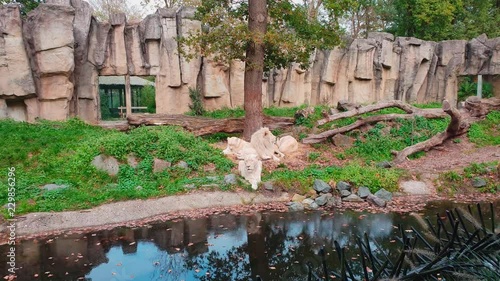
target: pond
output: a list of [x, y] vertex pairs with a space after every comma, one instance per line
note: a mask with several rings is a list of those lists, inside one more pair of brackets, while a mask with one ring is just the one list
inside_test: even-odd
[[[310, 263], [313, 269], [321, 272], [320, 248], [324, 247], [327, 262], [333, 269], [338, 267], [339, 261], [335, 252], [334, 240], [347, 249], [353, 271], [362, 272], [355, 237], [367, 234], [370, 239], [388, 251], [400, 246], [396, 238], [402, 232], [411, 232], [409, 228], [422, 229], [419, 217], [413, 214], [374, 213], [346, 211], [342, 212], [328, 212], [286, 213], [266, 212], [243, 215], [221, 214], [200, 218], [184, 218], [135, 228], [121, 227], [109, 230], [80, 234], [64, 234], [37, 240], [22, 241], [17, 247], [18, 280], [176, 280], [254, 280], [258, 274], [264, 280], [307, 280], [308, 271], [306, 264]], [[429, 216], [434, 223], [437, 212], [446, 221], [445, 210], [456, 208], [457, 204], [449, 202], [434, 202], [418, 213], [423, 217]], [[493, 204], [497, 222], [500, 214], [499, 202]], [[490, 217], [488, 204], [483, 204], [485, 219]], [[5, 254], [0, 259], [3, 269], [7, 273]], [[5, 245], [0, 247], [2, 254], [7, 252]]]

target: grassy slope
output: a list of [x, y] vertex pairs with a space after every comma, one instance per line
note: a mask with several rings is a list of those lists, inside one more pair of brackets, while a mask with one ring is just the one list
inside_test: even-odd
[[[87, 208], [111, 201], [162, 196], [183, 192], [186, 184], [194, 183], [198, 186], [210, 182], [206, 175], [221, 176], [229, 172], [234, 165], [222, 155], [221, 151], [210, 146], [209, 142], [223, 137], [201, 139], [193, 136], [176, 127], [142, 127], [127, 133], [109, 131], [87, 125], [77, 119], [66, 122], [42, 122], [36, 125], [9, 121], [0, 121], [0, 166], [4, 171], [0, 176], [0, 205], [7, 203], [7, 167], [16, 167], [16, 198], [18, 214], [36, 211], [54, 211]], [[377, 168], [374, 163], [391, 159], [390, 151], [424, 140], [446, 127], [448, 120], [427, 120], [422, 118], [414, 121], [401, 120], [392, 124], [392, 129], [383, 129], [387, 124], [379, 124], [365, 132], [357, 131], [349, 134], [357, 139], [353, 147], [337, 155], [338, 158], [352, 160], [344, 167], [321, 167], [315, 164], [312, 156], [310, 166], [301, 171], [289, 171], [285, 166], [272, 173], [264, 172], [263, 179], [279, 182], [285, 188], [303, 190], [317, 177], [327, 181], [346, 180], [357, 186], [366, 185], [374, 191], [380, 188], [394, 189], [398, 180], [403, 174], [402, 170]], [[486, 120], [473, 125], [469, 137], [479, 145], [499, 145], [498, 128], [500, 121], [500, 112], [492, 112]], [[122, 163], [119, 174], [113, 177], [97, 170], [89, 164], [95, 156], [102, 153], [114, 156]], [[174, 164], [181, 160], [189, 164], [189, 170], [174, 167], [160, 173], [152, 173], [153, 157], [168, 160]], [[292, 116], [298, 108], [266, 108], [266, 114], [277, 116]], [[324, 107], [316, 107], [315, 112], [310, 118], [298, 122], [307, 129], [319, 118]], [[213, 117], [241, 116], [242, 109], [211, 112], [206, 115]], [[47, 183], [66, 184], [69, 188], [47, 192], [39, 188]], [[136, 155], [141, 161], [135, 169], [127, 165], [126, 157], [129, 153]], [[323, 125], [323, 130], [355, 122], [352, 118]], [[393, 109], [386, 109], [374, 114], [400, 112]], [[214, 165], [216, 170], [204, 169], [208, 165]], [[222, 189], [231, 188], [220, 184]]]
[[[190, 183], [203, 183], [208, 181], [205, 176], [216, 172], [204, 172], [204, 165], [213, 163], [219, 173], [227, 173], [233, 167], [233, 163], [224, 157], [220, 151], [213, 148], [206, 142], [174, 127], [144, 127], [136, 129], [127, 134], [89, 126], [78, 120], [71, 120], [67, 122], [43, 122], [37, 125], [7, 121], [0, 121], [0, 131], [4, 137], [0, 138], [0, 166], [5, 172], [0, 174], [0, 204], [7, 203], [7, 168], [13, 165], [16, 169], [16, 201], [18, 214], [35, 211], [57, 211], [68, 209], [86, 208], [111, 201], [138, 198], [145, 198], [173, 194], [184, 190], [183, 185]], [[122, 163], [119, 174], [113, 177], [97, 170], [90, 164], [93, 158], [102, 153], [114, 156]], [[160, 173], [152, 173], [152, 165], [154, 157], [170, 161], [174, 164], [181, 160], [185, 161], [190, 165], [188, 170], [174, 167]], [[70, 187], [65, 189], [42, 192], [40, 187], [48, 183], [64, 184]], [[135, 154], [141, 161], [135, 169], [125, 164], [127, 154]]]

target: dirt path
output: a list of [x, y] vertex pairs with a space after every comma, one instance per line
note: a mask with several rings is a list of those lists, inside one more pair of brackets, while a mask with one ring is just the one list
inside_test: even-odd
[[399, 165], [400, 168], [406, 169], [413, 174], [438, 174], [446, 171], [455, 170], [459, 170], [473, 163], [500, 161], [500, 146], [494, 146], [478, 148], [472, 143], [469, 142], [467, 138], [464, 136], [461, 137], [459, 142], [448, 141], [436, 149], [433, 149], [427, 152], [425, 156], [417, 159], [407, 161]]

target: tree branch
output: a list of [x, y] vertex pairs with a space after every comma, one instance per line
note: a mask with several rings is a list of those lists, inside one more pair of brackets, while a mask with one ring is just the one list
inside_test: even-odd
[[443, 117], [446, 115], [439, 109], [421, 109], [408, 104], [398, 100], [391, 101], [381, 102], [375, 104], [369, 105], [351, 110], [344, 112], [338, 113], [331, 115], [326, 118], [317, 121], [317, 125], [322, 125], [335, 120], [351, 117], [375, 111], [386, 108], [390, 108], [394, 107], [402, 110], [409, 114], [423, 115], [425, 114], [429, 115], [432, 114], [439, 115], [439, 117], [434, 117], [437, 118]]

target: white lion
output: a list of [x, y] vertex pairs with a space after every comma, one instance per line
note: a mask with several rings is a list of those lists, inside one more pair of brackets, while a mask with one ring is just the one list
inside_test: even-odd
[[252, 189], [256, 190], [258, 187], [258, 183], [262, 182], [261, 181], [262, 163], [259, 159], [257, 154], [249, 154], [245, 155], [244, 159], [240, 161], [239, 160], [238, 169], [240, 173], [246, 180], [250, 182]]
[[276, 161], [280, 161], [276, 154], [280, 157], [282, 157], [285, 155], [279, 151], [277, 144], [277, 138], [271, 132], [268, 127], [264, 127], [255, 132], [251, 137], [250, 143], [255, 149], [262, 160], [274, 159]]
[[227, 139], [228, 145], [227, 143], [227, 148], [222, 151], [226, 155], [232, 155], [232, 154], [236, 155], [237, 159], [241, 159], [240, 160], [244, 159], [244, 156], [247, 155], [253, 154], [257, 155], [258, 154], [254, 147], [248, 142], [242, 139], [235, 137], [228, 137]]
[[297, 140], [293, 137], [288, 135], [280, 138], [277, 141], [278, 148], [280, 152], [286, 155], [294, 152], [298, 150], [298, 144]]

